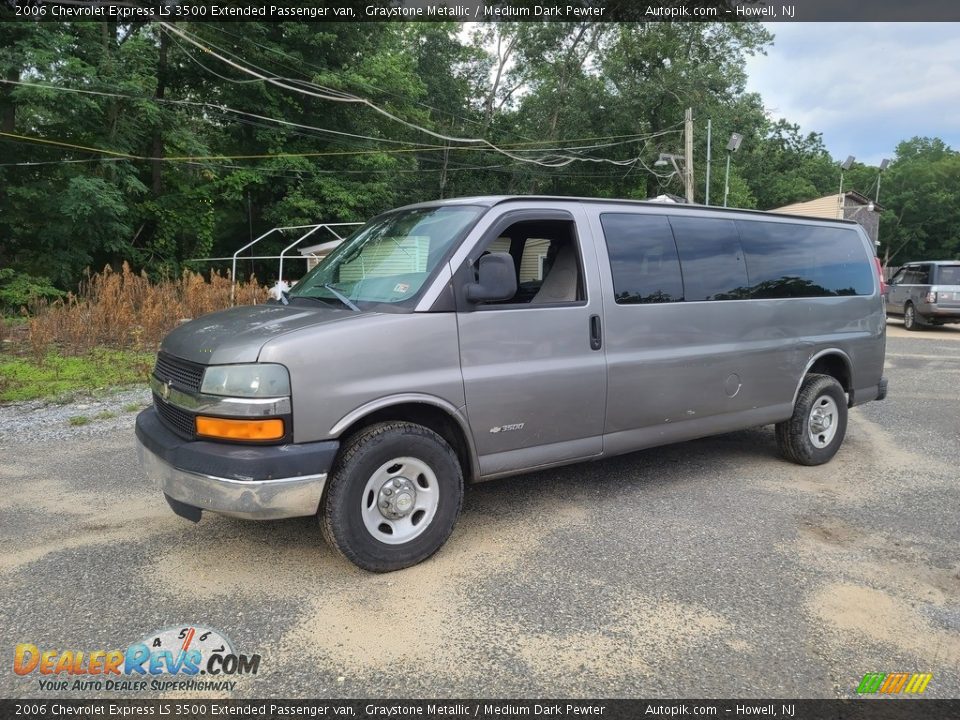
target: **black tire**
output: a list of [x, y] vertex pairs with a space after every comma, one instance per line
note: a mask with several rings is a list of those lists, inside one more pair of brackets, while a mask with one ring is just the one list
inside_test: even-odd
[[905, 304], [904, 312], [904, 316], [903, 320], [905, 329], [909, 331], [918, 331], [922, 329], [923, 325], [921, 320], [913, 304], [909, 302]]
[[[847, 398], [842, 386], [831, 376], [819, 374], [810, 374], [805, 379], [798, 394], [792, 417], [788, 420], [777, 424], [775, 428], [776, 439], [780, 451], [786, 459], [801, 465], [814, 466], [828, 462], [836, 453], [844, 440], [847, 423]], [[810, 423], [815, 409], [822, 413], [829, 410], [831, 417], [830, 427], [834, 430], [831, 438], [826, 431], [818, 435], [814, 432], [817, 426]]]
[[[321, 529], [327, 542], [346, 558], [359, 567], [372, 572], [388, 572], [412, 566], [428, 558], [440, 548], [450, 535], [459, 516], [463, 497], [463, 474], [455, 452], [438, 434], [422, 426], [406, 422], [388, 422], [371, 425], [345, 442], [328, 480], [319, 513]], [[412, 458], [428, 466], [435, 476], [439, 495], [433, 516], [417, 536], [401, 544], [388, 544], [377, 539], [365, 524], [362, 507], [367, 484], [384, 464], [396, 458]]]

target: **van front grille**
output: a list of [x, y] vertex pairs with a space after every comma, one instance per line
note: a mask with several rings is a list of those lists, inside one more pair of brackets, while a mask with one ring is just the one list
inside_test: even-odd
[[161, 352], [157, 357], [154, 374], [163, 384], [168, 382], [178, 389], [195, 393], [200, 392], [205, 366], [190, 362]]
[[154, 392], [153, 397], [154, 405], [164, 424], [179, 435], [187, 439], [194, 439], [195, 435], [195, 420], [192, 414], [165, 401], [158, 395]]

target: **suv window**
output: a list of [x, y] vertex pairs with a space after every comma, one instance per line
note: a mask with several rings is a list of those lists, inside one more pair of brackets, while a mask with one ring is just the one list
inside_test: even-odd
[[684, 289], [677, 249], [668, 219], [662, 215], [605, 213], [600, 216], [611, 266], [615, 300], [619, 304], [632, 304], [677, 302], [684, 300]]
[[683, 276], [686, 301], [698, 301], [742, 299], [748, 296], [749, 288], [746, 268], [736, 226], [732, 220], [707, 218], [681, 217], [671, 217], [670, 221], [676, 240]]
[[514, 297], [508, 300], [487, 305], [506, 305], [526, 304], [539, 305], [583, 301], [585, 297], [579, 251], [572, 221], [558, 220], [526, 220], [514, 223], [488, 244], [482, 254], [489, 252], [509, 252], [514, 259], [518, 283], [518, 290]]
[[930, 277], [929, 266], [925, 265], [920, 265], [909, 268], [904, 283], [914, 285], [926, 285], [930, 284]]
[[774, 298], [852, 295], [868, 295], [873, 292], [874, 284], [873, 270], [867, 260], [859, 234], [851, 229], [789, 223], [737, 220], [750, 279], [750, 298]]
[[960, 285], [960, 265], [941, 265], [938, 269], [938, 275], [937, 284], [942, 285]]

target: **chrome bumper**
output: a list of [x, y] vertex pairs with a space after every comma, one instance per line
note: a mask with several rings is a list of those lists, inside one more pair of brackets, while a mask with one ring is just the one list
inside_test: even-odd
[[186, 505], [238, 518], [266, 520], [313, 515], [317, 513], [326, 481], [327, 475], [321, 474], [257, 481], [243, 481], [206, 475], [180, 470], [170, 465], [147, 448], [138, 439], [137, 446], [140, 463], [147, 475], [169, 497]]

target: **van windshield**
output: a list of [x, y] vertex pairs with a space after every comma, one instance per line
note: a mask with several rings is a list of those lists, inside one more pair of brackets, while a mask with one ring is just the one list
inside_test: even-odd
[[290, 291], [290, 299], [307, 298], [362, 310], [366, 303], [402, 306], [417, 295], [435, 268], [443, 259], [450, 248], [460, 241], [484, 209], [476, 206], [446, 206], [393, 212], [376, 218], [341, 243]]

